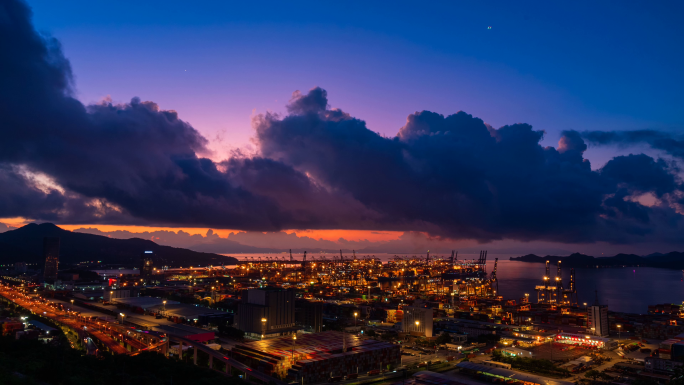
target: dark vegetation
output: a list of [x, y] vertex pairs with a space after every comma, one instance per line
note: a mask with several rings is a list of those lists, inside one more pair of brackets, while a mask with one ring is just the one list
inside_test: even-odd
[[448, 343], [450, 343], [452, 340], [451, 336], [448, 333], [444, 332], [436, 338], [435, 343], [437, 345], [442, 345]]
[[239, 329], [229, 326], [225, 324], [220, 324], [222, 325], [218, 325], [218, 331], [222, 334], [229, 338], [241, 341], [244, 339], [245, 332]]
[[553, 362], [549, 360], [528, 358], [526, 357], [508, 357], [503, 355], [500, 350], [494, 350], [493, 355], [493, 359], [496, 361], [502, 362], [510, 364], [513, 368], [533, 373], [557, 377], [568, 377], [571, 373], [566, 369], [557, 367]]
[[481, 334], [476, 337], [477, 342], [482, 343], [496, 342], [500, 341], [501, 337], [500, 335], [494, 334]]
[[175, 360], [166, 358], [156, 353], [143, 353], [137, 356], [110, 355], [106, 354], [100, 357], [86, 356], [80, 351], [68, 348], [67, 344], [47, 345], [35, 340], [16, 340], [10, 337], [0, 337], [0, 385], [21, 384], [96, 385], [132, 385], [136, 384], [155, 385], [182, 384], [209, 385], [220, 384], [243, 385], [247, 383], [235, 377], [227, 377], [220, 373]]

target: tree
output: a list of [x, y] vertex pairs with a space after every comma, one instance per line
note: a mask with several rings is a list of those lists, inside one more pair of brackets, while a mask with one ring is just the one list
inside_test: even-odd
[[612, 379], [612, 377], [606, 373], [602, 372], [599, 373], [599, 378], [604, 381], [611, 381]]
[[592, 381], [596, 381], [597, 378], [601, 376], [601, 374], [599, 371], [595, 370], [591, 369], [593, 370], [589, 370], [583, 375], [587, 378], [593, 379], [592, 380]]
[[444, 332], [439, 336], [438, 336], [436, 340], [435, 341], [436, 344], [439, 345], [445, 344], [451, 342], [451, 337], [448, 333]]
[[381, 337], [381, 339], [386, 341], [390, 341], [394, 340], [398, 338], [398, 336], [396, 332], [386, 332], [388, 333], [384, 333]]
[[[651, 379], [640, 378], [636, 378], [632, 383], [632, 385], [656, 385], [660, 384], [656, 381]], [[671, 381], [670, 384], [672, 383]]]
[[225, 335], [230, 338], [235, 339], [240, 341], [244, 339], [245, 332], [241, 330], [224, 324], [218, 326], [218, 329], [220, 333]]
[[477, 341], [481, 343], [494, 342], [498, 342], [502, 338], [498, 335], [494, 334], [482, 334], [477, 336]]
[[88, 384], [111, 385], [130, 384], [167, 385], [172, 382], [177, 384], [216, 385], [247, 385], [247, 383], [235, 377], [228, 377], [204, 367], [196, 366], [191, 363], [166, 358], [160, 354], [152, 352], [142, 352], [137, 356], [119, 355], [112, 355], [104, 352], [98, 357], [91, 356], [70, 348], [68, 344], [49, 345], [35, 340], [16, 340], [10, 337], [0, 337], [0, 384]]
[[684, 369], [680, 366], [675, 366], [673, 369], [673, 374], [671, 377], [669, 384], [672, 385], [684, 385]]
[[368, 337], [374, 337], [378, 334], [374, 331], [376, 330], [371, 329], [366, 331], [365, 332], [364, 334]]

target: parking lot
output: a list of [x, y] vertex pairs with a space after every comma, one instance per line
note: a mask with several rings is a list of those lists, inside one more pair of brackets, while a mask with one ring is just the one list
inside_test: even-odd
[[553, 361], [567, 361], [575, 359], [581, 356], [586, 355], [597, 350], [586, 349], [578, 347], [571, 348], [569, 345], [561, 344], [546, 344], [540, 345], [529, 349], [533, 354], [535, 359], [545, 359]]

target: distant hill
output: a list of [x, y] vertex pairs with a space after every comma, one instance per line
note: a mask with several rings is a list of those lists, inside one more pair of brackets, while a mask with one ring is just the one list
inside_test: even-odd
[[17, 229], [0, 233], [0, 264], [7, 264], [21, 261], [43, 263], [43, 238], [47, 236], [60, 238], [60, 261], [64, 263], [76, 263], [86, 261], [100, 261], [104, 263], [121, 264], [132, 266], [137, 266], [140, 258], [144, 251], [153, 251], [156, 259], [155, 264], [163, 263], [172, 266], [209, 265], [232, 264], [236, 263], [237, 259], [216, 254], [199, 252], [185, 249], [159, 245], [152, 241], [138, 238], [124, 239], [115, 239], [104, 236], [67, 231], [53, 224], [30, 224]]
[[538, 263], [544, 263], [548, 260], [552, 264], [556, 264], [560, 260], [565, 267], [604, 267], [628, 265], [629, 266], [636, 266], [653, 267], [675, 269], [684, 269], [684, 252], [673, 252], [675, 251], [666, 254], [654, 253], [644, 257], [632, 254], [620, 254], [610, 257], [596, 257], [575, 253], [565, 257], [557, 256], [548, 256], [542, 257], [532, 254], [519, 257], [511, 257], [510, 260], [516, 261]]

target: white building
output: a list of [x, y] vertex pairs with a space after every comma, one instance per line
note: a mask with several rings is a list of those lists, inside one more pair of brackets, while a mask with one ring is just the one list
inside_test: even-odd
[[407, 333], [422, 334], [426, 337], [433, 337], [433, 311], [431, 308], [413, 307], [403, 307], [404, 314], [402, 322], [402, 331]]
[[109, 302], [114, 302], [116, 299], [129, 298], [131, 297], [131, 293], [130, 290], [123, 290], [119, 289], [121, 290], [105, 290], [103, 297], [104, 301]]
[[502, 349], [501, 350], [503, 354], [508, 356], [523, 357], [533, 357], [533, 353], [530, 351], [525, 350], [514, 347], [506, 347]]
[[596, 293], [596, 299], [594, 304], [589, 308], [587, 317], [588, 321], [588, 326], [591, 331], [593, 335], [601, 337], [609, 337], [608, 309], [607, 305], [600, 305], [598, 301], [598, 297]]

